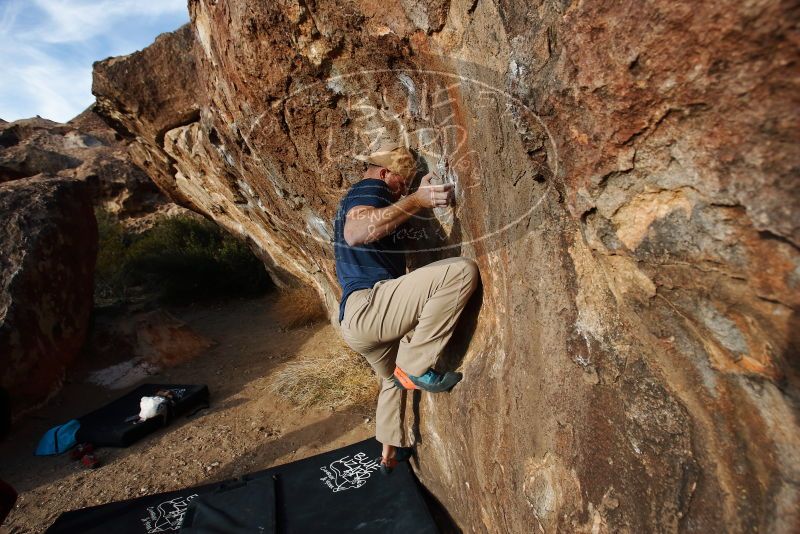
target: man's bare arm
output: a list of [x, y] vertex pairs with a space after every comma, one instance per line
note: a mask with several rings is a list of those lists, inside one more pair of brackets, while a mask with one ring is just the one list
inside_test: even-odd
[[366, 206], [356, 206], [349, 210], [346, 216], [344, 231], [344, 238], [348, 245], [355, 246], [369, 243], [379, 239], [389, 234], [406, 221], [413, 215], [423, 209], [445, 206], [450, 203], [452, 196], [452, 184], [430, 185], [432, 175], [428, 174], [422, 180], [419, 188], [415, 192], [384, 208], [377, 208]]

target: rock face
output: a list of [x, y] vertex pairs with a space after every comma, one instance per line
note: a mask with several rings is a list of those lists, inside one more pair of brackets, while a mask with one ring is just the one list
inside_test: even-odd
[[148, 374], [155, 374], [161, 370], [188, 362], [213, 345], [214, 341], [191, 329], [188, 325], [165, 310], [160, 309], [130, 313], [126, 310], [96, 309], [84, 351], [85, 355], [96, 362], [106, 364], [114, 362], [111, 366], [92, 373], [88, 380], [113, 389], [124, 389], [134, 385]]
[[39, 117], [0, 124], [0, 183], [43, 173], [65, 177], [73, 177], [88, 183], [95, 204], [114, 214], [126, 225], [136, 227], [148, 226], [157, 215], [181, 210], [163, 195], [145, 173], [132, 163], [127, 148], [128, 142], [122, 138], [99, 117], [90, 108], [66, 124], [56, 123]]
[[89, 109], [66, 124], [60, 124], [37, 117], [0, 125], [0, 206], [5, 232], [0, 240], [0, 384], [11, 393], [15, 415], [42, 402], [58, 389], [66, 367], [77, 357], [86, 336], [93, 300], [92, 287], [97, 245], [97, 229], [92, 206], [100, 206], [114, 214], [127, 226], [143, 229], [159, 216], [184, 211], [165, 197], [145, 173], [133, 165], [127, 150], [127, 142]]
[[10, 393], [13, 413], [18, 413], [44, 400], [58, 388], [66, 367], [78, 354], [86, 337], [92, 305], [94, 263], [97, 251], [97, 230], [90, 193], [85, 183], [75, 179], [39, 176], [0, 183], [0, 211], [3, 215], [4, 230], [0, 236], [0, 385]]
[[464, 530], [491, 532], [748, 532], [792, 532], [800, 520], [800, 432], [797, 421], [800, 282], [799, 108], [800, 80], [794, 34], [798, 11], [787, 3], [643, 3], [483, 1], [315, 3], [189, 0], [192, 23], [134, 55], [96, 63], [94, 85], [98, 111], [133, 141], [132, 156], [173, 199], [249, 239], [279, 280], [313, 282], [333, 311], [339, 294], [330, 242], [331, 222], [339, 198], [362, 170], [352, 158], [383, 139], [404, 138], [457, 188], [458, 205], [420, 218], [407, 232], [420, 251], [411, 261], [415, 265], [455, 253], [475, 258], [481, 268], [482, 292], [444, 363], [461, 367], [466, 379], [450, 395], [409, 399], [408, 413], [416, 413], [420, 477]]

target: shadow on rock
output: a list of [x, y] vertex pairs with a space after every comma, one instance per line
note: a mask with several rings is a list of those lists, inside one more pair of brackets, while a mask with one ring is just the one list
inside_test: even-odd
[[[483, 298], [483, 285], [479, 284], [462, 312], [451, 339], [436, 364], [436, 369], [441, 372], [456, 370], [463, 360], [478, 324], [478, 317]], [[420, 408], [421, 392], [417, 390], [412, 392], [412, 412], [413, 420], [411, 424], [411, 428], [414, 441], [417, 445], [424, 442], [420, 431], [421, 423], [421, 412]], [[406, 400], [404, 396], [403, 403], [404, 410], [406, 405]], [[461, 387], [457, 384], [455, 388]]]

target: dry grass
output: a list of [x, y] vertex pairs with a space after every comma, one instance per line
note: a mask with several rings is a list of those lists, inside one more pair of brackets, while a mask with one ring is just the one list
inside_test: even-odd
[[277, 301], [276, 306], [280, 313], [279, 323], [284, 328], [295, 328], [308, 325], [320, 321], [327, 319], [327, 314], [317, 292], [312, 287], [302, 287], [300, 288], [293, 288], [282, 291]]
[[341, 408], [347, 406], [374, 401], [378, 392], [378, 384], [375, 375], [363, 357], [347, 348], [341, 348], [322, 358], [304, 359], [287, 363], [275, 372], [271, 378], [269, 387], [271, 391], [288, 399], [297, 405], [298, 409], [317, 407]]

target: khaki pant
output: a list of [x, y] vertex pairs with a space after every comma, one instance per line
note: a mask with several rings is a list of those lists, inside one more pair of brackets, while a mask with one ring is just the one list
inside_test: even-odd
[[373, 288], [356, 291], [348, 297], [341, 326], [343, 338], [350, 347], [364, 356], [382, 381], [376, 412], [376, 439], [382, 443], [397, 446], [409, 446], [409, 440], [404, 434], [402, 408], [403, 392], [390, 380], [396, 365], [409, 374], [419, 376], [432, 367], [451, 336], [457, 320], [471, 294], [477, 288], [478, 272], [476, 264], [470, 259], [458, 257], [435, 262], [395, 279], [380, 281]]

